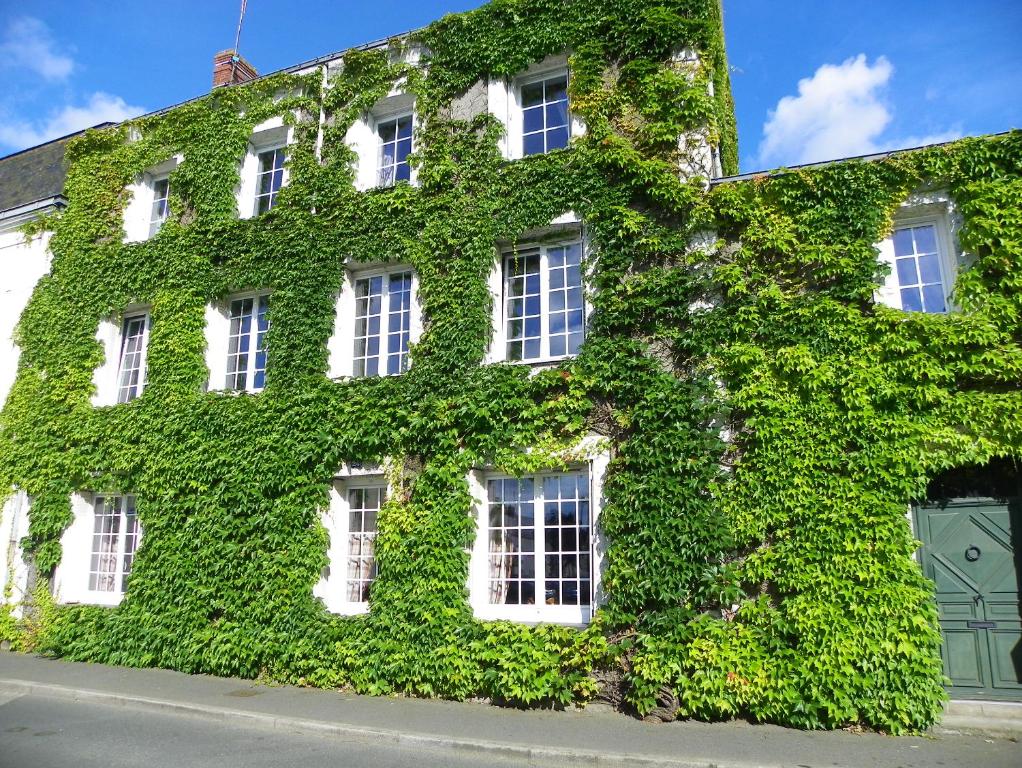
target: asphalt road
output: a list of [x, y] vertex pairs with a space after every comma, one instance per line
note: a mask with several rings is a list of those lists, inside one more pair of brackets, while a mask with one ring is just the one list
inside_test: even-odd
[[31, 696], [12, 697], [0, 694], [0, 768], [205, 768], [261, 767], [294, 768], [474, 768], [485, 765], [512, 768], [514, 762], [437, 750], [411, 749], [382, 744], [245, 728], [191, 716], [162, 713]]

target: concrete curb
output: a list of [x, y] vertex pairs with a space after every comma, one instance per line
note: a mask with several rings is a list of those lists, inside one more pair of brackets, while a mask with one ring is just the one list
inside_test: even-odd
[[15, 694], [32, 695], [108, 705], [140, 707], [151, 711], [164, 712], [234, 723], [243, 726], [268, 728], [305, 735], [327, 736], [349, 740], [391, 743], [400, 747], [450, 750], [526, 762], [530, 765], [554, 765], [591, 766], [595, 768], [780, 768], [771, 764], [728, 762], [712, 759], [677, 759], [665, 757], [602, 753], [591, 750], [551, 747], [533, 747], [518, 744], [416, 733], [406, 733], [391, 729], [372, 728], [319, 720], [310, 720], [235, 709], [85, 689], [13, 679], [0, 679], [0, 689]]

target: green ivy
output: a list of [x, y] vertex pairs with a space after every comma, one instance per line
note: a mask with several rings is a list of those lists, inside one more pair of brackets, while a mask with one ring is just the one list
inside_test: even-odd
[[[905, 509], [934, 473], [953, 465], [1020, 453], [1021, 134], [706, 188], [703, 179], [680, 180], [678, 136], [704, 130], [720, 145], [725, 173], [737, 171], [733, 115], [718, 0], [496, 0], [475, 11], [447, 17], [385, 50], [350, 52], [324, 89], [320, 75], [276, 75], [70, 142], [66, 211], [35, 225], [51, 229], [52, 270], [39, 284], [19, 324], [20, 370], [0, 418], [0, 487], [18, 487], [32, 496], [26, 551], [44, 575], [56, 566], [75, 490], [134, 492], [145, 535], [119, 608], [48, 605], [32, 635], [43, 651], [75, 659], [395, 693], [563, 706], [602, 694], [644, 714], [715, 718], [739, 716], [812, 728], [860, 723], [896, 732], [927, 727], [939, 713], [943, 694], [933, 593], [916, 565]], [[565, 461], [565, 450], [594, 431], [611, 447], [601, 525], [609, 545], [603, 578], [606, 604], [586, 630], [476, 621], [467, 600], [468, 553], [476, 535], [466, 474], [486, 464], [519, 474]], [[587, 223], [593, 311], [583, 351], [559, 368], [532, 375], [525, 365], [481, 365], [491, 334], [490, 275], [497, 241], [514, 241], [570, 209]], [[906, 194], [929, 183], [947, 187], [968, 222], [961, 239], [978, 260], [958, 280], [959, 314], [909, 315], [873, 305], [878, 243]], [[328, 380], [326, 345], [346, 264], [389, 260], [414, 265], [426, 328], [406, 375], [382, 379]], [[340, 464], [387, 460], [396, 490], [379, 515], [378, 565], [368, 616], [335, 617], [311, 596], [328, 549], [319, 514]], [[498, 150], [500, 127], [489, 115], [459, 120], [450, 104], [488, 76], [512, 76], [537, 60], [570, 50], [572, 106], [588, 130], [566, 150], [506, 163]], [[258, 396], [205, 392], [204, 307], [238, 289], [272, 289], [267, 386]], [[353, 121], [399, 81], [416, 96], [418, 185], [356, 192], [352, 151], [342, 141]], [[147, 389], [132, 403], [100, 408], [90, 405], [98, 323], [133, 302], [152, 306]], [[294, 127], [289, 180], [272, 212], [249, 220], [235, 217], [238, 165], [254, 126], [278, 114]], [[142, 171], [178, 152], [186, 158], [171, 175], [171, 217], [152, 240], [122, 243], [126, 188]], [[414, 44], [426, 50], [427, 73], [400, 63], [399, 49]], [[716, 230], [717, 243], [693, 250], [694, 236]], [[678, 63], [678, 51], [698, 51], [700, 64]]]

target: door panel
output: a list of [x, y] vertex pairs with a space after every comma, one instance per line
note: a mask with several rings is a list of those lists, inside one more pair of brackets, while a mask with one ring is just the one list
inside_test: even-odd
[[987, 653], [985, 637], [981, 637], [982, 630], [966, 629], [963, 622], [961, 627], [951, 628], [942, 627], [943, 643], [941, 652], [945, 673], [957, 686], [973, 687], [979, 689], [984, 687], [984, 661]]

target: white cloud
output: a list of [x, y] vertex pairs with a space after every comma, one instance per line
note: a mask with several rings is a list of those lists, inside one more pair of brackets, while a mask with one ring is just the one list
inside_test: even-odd
[[146, 112], [143, 107], [129, 105], [120, 97], [97, 91], [91, 95], [84, 106], [69, 105], [52, 114], [44, 120], [35, 124], [22, 121], [0, 121], [0, 144], [7, 145], [15, 150], [28, 147], [105, 122], [120, 122]]
[[784, 96], [770, 113], [764, 127], [757, 160], [760, 167], [802, 164], [938, 142], [957, 138], [962, 134], [958, 129], [926, 136], [881, 138], [894, 116], [882, 97], [894, 71], [892, 64], [882, 55], [871, 65], [863, 53], [838, 65], [824, 64], [811, 77], [798, 81], [798, 96]]
[[58, 51], [47, 26], [38, 19], [26, 16], [14, 19], [8, 24], [0, 44], [0, 66], [23, 68], [31, 71], [50, 81], [66, 80], [74, 68], [73, 58]]

